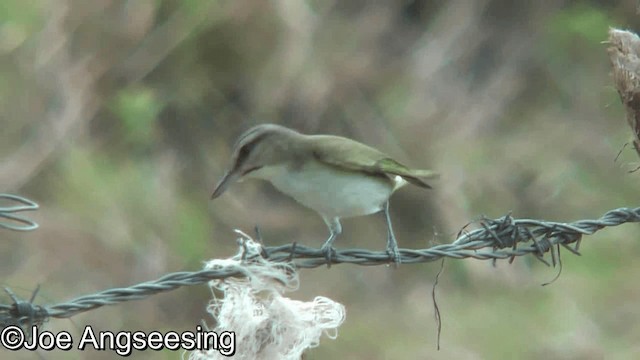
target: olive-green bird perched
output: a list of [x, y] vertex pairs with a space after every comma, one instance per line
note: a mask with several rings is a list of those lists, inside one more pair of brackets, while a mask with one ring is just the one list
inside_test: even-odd
[[398, 189], [408, 183], [424, 188], [432, 188], [422, 180], [439, 176], [435, 172], [408, 168], [378, 150], [348, 138], [326, 135], [306, 135], [282, 126], [271, 124], [264, 124], [253, 127], [240, 136], [234, 145], [231, 165], [216, 187], [212, 195], [212, 199], [219, 197], [232, 183], [245, 178], [256, 178], [270, 181], [278, 190], [292, 197], [303, 205], [316, 211], [322, 216], [330, 231], [330, 235], [322, 247], [329, 264], [333, 253], [333, 242], [342, 230], [340, 219], [371, 214], [382, 211], [385, 217], [388, 231], [387, 244], [387, 252], [397, 265], [400, 261], [400, 255], [393, 231], [389, 214], [389, 198]]

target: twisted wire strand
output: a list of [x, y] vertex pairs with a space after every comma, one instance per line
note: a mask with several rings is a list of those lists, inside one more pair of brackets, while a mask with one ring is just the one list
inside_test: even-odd
[[[562, 246], [571, 252], [579, 255], [579, 245], [583, 235], [590, 235], [603, 228], [620, 225], [629, 222], [640, 222], [640, 208], [620, 208], [609, 211], [596, 220], [581, 220], [571, 223], [561, 223], [530, 219], [515, 219], [509, 214], [497, 219], [483, 218], [477, 222], [479, 227], [471, 231], [461, 230], [454, 243], [437, 245], [426, 249], [400, 249], [401, 264], [411, 264], [434, 261], [445, 257], [457, 259], [472, 258], [484, 260], [512, 259], [516, 257], [532, 254], [547, 265], [552, 265], [543, 258], [547, 252], [551, 252], [552, 264], [556, 265], [554, 249]], [[0, 329], [10, 325], [19, 325], [25, 328], [29, 325], [39, 325], [51, 318], [66, 318], [107, 305], [111, 305], [127, 301], [144, 299], [149, 296], [186, 286], [202, 284], [212, 280], [233, 277], [245, 277], [246, 273], [238, 262], [234, 262], [227, 266], [192, 272], [181, 272], [171, 273], [154, 280], [124, 288], [116, 288], [76, 298], [67, 302], [48, 306], [34, 305], [33, 301], [37, 290], [29, 301], [18, 299], [9, 289], [5, 289], [12, 300], [12, 304], [0, 304]], [[248, 254], [247, 240], [240, 239], [240, 251], [233, 259], [251, 263], [253, 257], [260, 256], [265, 260], [273, 262], [291, 263], [295, 268], [312, 268], [328, 265], [324, 252], [319, 249], [295, 244], [261, 247], [260, 254]], [[372, 266], [392, 263], [392, 259], [387, 252], [362, 249], [344, 249], [335, 251], [335, 255], [331, 259], [331, 264], [340, 264], [345, 263]]]
[[38, 228], [38, 224], [27, 218], [13, 214], [20, 212], [37, 210], [40, 207], [35, 202], [20, 196], [2, 193], [0, 196], [0, 201], [6, 201], [18, 203], [20, 205], [8, 206], [0, 206], [0, 228], [17, 231], [30, 231]]

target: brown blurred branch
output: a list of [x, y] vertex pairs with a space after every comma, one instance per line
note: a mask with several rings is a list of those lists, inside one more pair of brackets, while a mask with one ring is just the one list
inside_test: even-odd
[[128, 81], [134, 82], [140, 80], [150, 73], [162, 61], [181, 43], [199, 27], [207, 21], [211, 21], [211, 17], [220, 11], [220, 4], [216, 2], [205, 2], [201, 9], [191, 16], [185, 13], [185, 9], [178, 9], [163, 23], [156, 27], [140, 42], [139, 47], [117, 66], [116, 71], [121, 72]]
[[55, 105], [50, 107], [38, 127], [36, 134], [13, 153], [0, 162], [0, 189], [13, 190], [19, 188], [31, 178], [67, 144], [71, 136], [85, 128], [99, 112], [103, 104], [106, 92], [100, 87], [106, 78], [115, 77], [131, 84], [142, 79], [170, 54], [172, 50], [206, 21], [216, 14], [219, 4], [213, 2], [207, 3], [193, 16], [189, 16], [184, 8], [179, 8], [164, 22], [152, 28], [155, 19], [153, 5], [136, 2], [137, 9], [127, 8], [119, 9], [126, 15], [136, 14], [137, 18], [118, 23], [118, 30], [112, 38], [102, 39], [103, 43], [91, 43], [96, 46], [81, 53], [73, 50], [73, 44], [82, 31], [81, 25], [94, 22], [94, 18], [109, 10], [103, 6], [121, 6], [117, 4], [97, 3], [88, 5], [90, 10], [74, 8], [68, 0], [52, 1], [48, 9], [48, 20], [41, 32], [33, 51], [23, 55], [22, 67], [25, 72], [34, 76], [47, 92], [45, 101]]
[[29, 70], [35, 73], [46, 83], [51, 83], [53, 87], [51, 96], [56, 104], [48, 112], [34, 139], [25, 143], [15, 152], [0, 163], [0, 187], [6, 190], [18, 188], [36, 174], [42, 166], [61, 146], [72, 131], [93, 117], [98, 108], [98, 100], [94, 90], [95, 81], [103, 74], [105, 69], [96, 69], [92, 58], [73, 59], [69, 51], [71, 32], [64, 27], [71, 6], [65, 1], [57, 1], [51, 3], [49, 20], [42, 31], [32, 65], [34, 68]]
[[614, 84], [626, 109], [627, 121], [633, 132], [633, 144], [636, 151], [640, 157], [640, 37], [633, 32], [611, 28], [609, 32], [609, 42], [611, 46], [607, 49], [612, 63]]

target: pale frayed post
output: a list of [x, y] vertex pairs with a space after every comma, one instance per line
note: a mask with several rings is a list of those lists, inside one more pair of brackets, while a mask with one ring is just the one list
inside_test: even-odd
[[640, 38], [634, 33], [629, 31], [612, 28], [609, 29], [609, 42], [610, 46], [607, 50], [612, 64], [613, 72], [613, 80], [622, 102], [625, 105], [628, 123], [632, 130], [633, 134], [633, 144], [636, 151], [640, 157]]
[[[296, 301], [283, 296], [284, 292], [297, 290], [299, 283], [298, 275], [292, 264], [268, 262], [261, 256], [262, 246], [245, 234], [237, 230], [240, 235], [240, 252], [231, 259], [218, 259], [210, 261], [205, 268], [209, 270], [227, 269], [242, 272], [247, 276], [242, 278], [233, 277], [211, 281], [209, 286], [224, 293], [222, 298], [214, 298], [208, 310], [217, 321], [217, 326], [211, 330], [220, 333], [226, 331], [234, 331], [236, 339], [234, 359], [284, 359], [299, 360], [306, 349], [318, 346], [323, 333], [333, 340], [337, 337], [337, 328], [343, 323], [345, 316], [345, 306], [325, 297], [318, 296], [311, 302]], [[216, 350], [194, 352], [189, 355], [189, 360], [214, 359], [228, 359]]]

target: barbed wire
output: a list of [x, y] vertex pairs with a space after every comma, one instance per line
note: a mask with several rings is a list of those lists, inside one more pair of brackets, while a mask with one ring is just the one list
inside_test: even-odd
[[[583, 236], [592, 234], [603, 228], [615, 226], [630, 222], [640, 222], [640, 207], [634, 208], [620, 208], [609, 211], [596, 220], [581, 220], [571, 223], [563, 223], [529, 219], [515, 219], [509, 214], [497, 219], [482, 218], [464, 227], [458, 234], [454, 243], [437, 245], [426, 249], [400, 249], [401, 264], [411, 264], [435, 261], [444, 258], [462, 259], [471, 258], [486, 260], [512, 259], [531, 254], [547, 265], [555, 265], [560, 246], [579, 256], [579, 246]], [[9, 289], [5, 289], [11, 300], [12, 304], [0, 304], [0, 329], [10, 325], [17, 325], [28, 331], [32, 325], [39, 326], [50, 318], [68, 318], [77, 314], [104, 306], [134, 300], [140, 300], [159, 293], [171, 291], [180, 287], [203, 284], [211, 280], [233, 277], [245, 277], [247, 273], [237, 262], [230, 262], [228, 266], [192, 272], [177, 272], [166, 275], [158, 279], [124, 288], [109, 289], [98, 293], [82, 296], [64, 303], [44, 306], [33, 304], [37, 289], [29, 300], [21, 300]], [[244, 236], [239, 240], [240, 250], [232, 259], [252, 262], [251, 256], [260, 256], [266, 260], [278, 263], [290, 263], [296, 268], [312, 268], [328, 265], [323, 250], [296, 244], [277, 246], [262, 246], [260, 255], [250, 254], [247, 250], [247, 236], [240, 232]], [[352, 264], [370, 266], [392, 263], [392, 259], [387, 252], [362, 249], [337, 249], [331, 259], [331, 264]], [[27, 200], [30, 211], [36, 209], [38, 205]], [[465, 230], [473, 223], [479, 225], [475, 230]], [[544, 257], [546, 253], [551, 253], [551, 264]]]
[[17, 231], [28, 231], [38, 229], [38, 224], [26, 218], [14, 214], [19, 212], [28, 211], [33, 211], [38, 209], [38, 205], [34, 202], [23, 197], [9, 194], [0, 194], [0, 201], [6, 201], [18, 203], [20, 205], [10, 206], [0, 206], [0, 228], [2, 228]]

